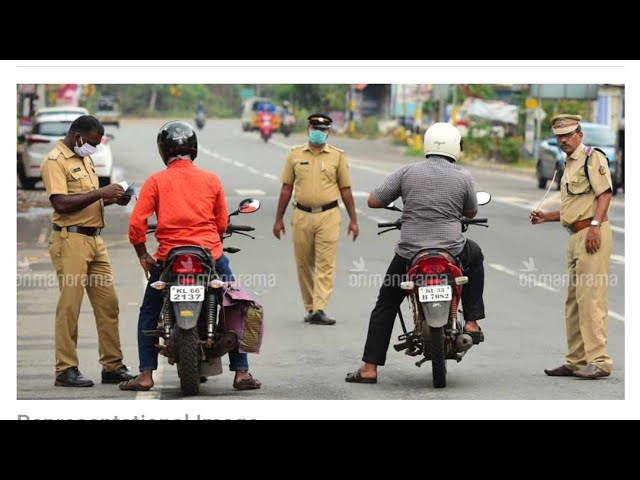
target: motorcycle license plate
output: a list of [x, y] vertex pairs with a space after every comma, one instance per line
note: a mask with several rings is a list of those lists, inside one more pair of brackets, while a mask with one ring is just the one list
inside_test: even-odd
[[205, 287], [203, 286], [171, 286], [170, 293], [170, 300], [173, 302], [199, 302], [204, 301]]
[[419, 287], [418, 291], [419, 295], [419, 301], [423, 302], [432, 303], [430, 302], [450, 301], [452, 298], [452, 291], [451, 286], [447, 285], [438, 285], [432, 286]]

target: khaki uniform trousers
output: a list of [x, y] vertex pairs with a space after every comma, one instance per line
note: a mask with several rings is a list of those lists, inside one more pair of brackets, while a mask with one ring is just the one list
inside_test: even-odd
[[609, 222], [603, 222], [601, 226], [601, 247], [595, 254], [587, 254], [585, 243], [589, 227], [571, 235], [567, 252], [569, 275], [569, 285], [565, 308], [568, 352], [565, 358], [565, 365], [574, 371], [583, 367], [588, 363], [593, 363], [606, 372], [612, 372], [612, 361], [608, 354], [607, 345], [608, 317], [608, 297], [609, 267], [612, 248], [612, 232]]
[[118, 317], [119, 313], [118, 300], [113, 281], [113, 274], [104, 240], [99, 236], [95, 237], [74, 233], [63, 232], [53, 231], [50, 238], [49, 251], [57, 276], [60, 293], [56, 311], [55, 334], [56, 375], [69, 367], [77, 367], [79, 363], [77, 355], [78, 321], [85, 287], [94, 312], [97, 327], [100, 361], [105, 371], [111, 371], [122, 366], [122, 353], [119, 335]]
[[335, 277], [337, 256], [337, 245], [340, 233], [341, 223], [341, 210], [337, 207], [326, 211], [318, 213], [307, 213], [295, 207], [292, 216], [293, 243], [299, 283], [305, 310], [310, 311], [324, 310], [328, 303], [333, 289]]

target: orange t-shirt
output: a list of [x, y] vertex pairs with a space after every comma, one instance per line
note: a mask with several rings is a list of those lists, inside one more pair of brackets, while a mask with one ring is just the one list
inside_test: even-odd
[[222, 255], [222, 246], [221, 237], [227, 228], [228, 214], [224, 193], [220, 180], [215, 174], [194, 166], [190, 159], [180, 159], [171, 162], [165, 170], [151, 175], [143, 185], [129, 222], [129, 240], [134, 245], [146, 242], [147, 219], [155, 212], [158, 222], [155, 235], [160, 245], [154, 257], [159, 260], [164, 260], [171, 249], [179, 246], [196, 245], [208, 248], [216, 260]]

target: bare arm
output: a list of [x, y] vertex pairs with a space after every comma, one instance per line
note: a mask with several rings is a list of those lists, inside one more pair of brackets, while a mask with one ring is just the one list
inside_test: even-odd
[[293, 185], [283, 183], [279, 199], [277, 210], [276, 217], [273, 229], [274, 236], [280, 240], [281, 233], [285, 233], [284, 221], [283, 221], [285, 212], [292, 195], [293, 189]]
[[348, 229], [348, 234], [353, 234], [353, 240], [355, 241], [359, 234], [359, 229], [357, 223], [357, 218], [353, 196], [351, 187], [340, 188], [340, 193], [346, 209], [350, 217], [350, 223]]
[[374, 208], [374, 209], [387, 207], [384, 205], [372, 194], [370, 194], [367, 202], [369, 208]]
[[560, 221], [560, 211], [545, 212], [537, 210], [530, 213], [530, 219], [532, 224], [538, 224], [548, 222], [555, 222]]
[[476, 208], [475, 210], [465, 211], [463, 212], [463, 216], [466, 218], [471, 219], [475, 218], [478, 212], [478, 211]]
[[50, 200], [53, 207], [58, 213], [65, 214], [77, 212], [98, 201], [103, 198], [106, 204], [116, 203], [123, 195], [124, 191], [120, 185], [116, 184], [112, 184], [100, 189], [83, 194], [70, 195], [56, 194], [50, 196]]

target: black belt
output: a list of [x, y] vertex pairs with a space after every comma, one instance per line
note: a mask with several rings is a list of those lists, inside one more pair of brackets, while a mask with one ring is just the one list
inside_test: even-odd
[[295, 203], [295, 207], [304, 211], [311, 213], [318, 213], [326, 211], [334, 208], [338, 206], [338, 202], [337, 200], [335, 201], [330, 203], [319, 207], [308, 207], [301, 205], [297, 202]]
[[72, 233], [77, 233], [89, 236], [99, 236], [102, 229], [97, 227], [89, 227], [73, 226], [61, 227], [53, 223], [53, 231], [62, 231], [63, 228], [66, 228], [67, 232]]

